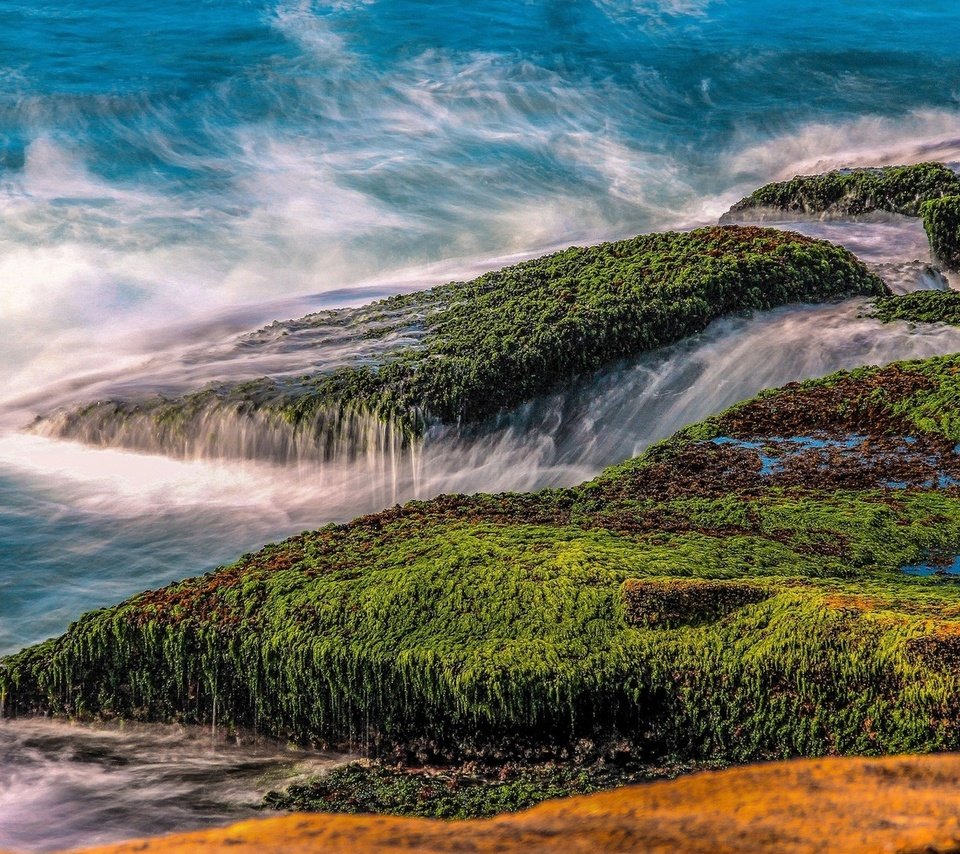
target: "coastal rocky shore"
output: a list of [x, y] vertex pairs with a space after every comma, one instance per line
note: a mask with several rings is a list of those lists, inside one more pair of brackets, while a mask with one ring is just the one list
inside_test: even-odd
[[[795, 757], [960, 751], [960, 354], [843, 371], [768, 391], [698, 423], [579, 486], [528, 493], [444, 495], [303, 533], [219, 568], [83, 616], [65, 634], [0, 660], [0, 709], [5, 714], [172, 722], [251, 730], [305, 744], [360, 752], [368, 760], [267, 798], [268, 807], [466, 818], [523, 808], [546, 798], [730, 764]], [[345, 360], [328, 371], [210, 387], [182, 397], [96, 401], [42, 418], [32, 429], [87, 442], [183, 455], [212, 413], [288, 430], [284, 442], [310, 447], [320, 457], [368, 449], [379, 429], [415, 446], [432, 424], [473, 425], [615, 361], [674, 343], [721, 317], [796, 303], [867, 297], [867, 311], [883, 322], [959, 323], [960, 293], [930, 290], [897, 296], [848, 251], [789, 231], [727, 224], [680, 234], [659, 234], [551, 255], [463, 283], [265, 328], [249, 344], [306, 331], [336, 339]], [[851, 170], [766, 186], [735, 206], [728, 218], [791, 214], [851, 217], [880, 213], [923, 218], [935, 261], [948, 271], [955, 268], [960, 179], [943, 165]], [[632, 793], [602, 803], [634, 811]]]

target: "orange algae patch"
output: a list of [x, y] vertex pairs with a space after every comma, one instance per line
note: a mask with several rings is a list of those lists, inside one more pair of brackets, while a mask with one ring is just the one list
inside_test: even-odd
[[828, 607], [838, 610], [846, 610], [860, 612], [867, 612], [882, 608], [890, 608], [890, 603], [877, 597], [865, 595], [837, 593], [824, 596], [824, 602]]

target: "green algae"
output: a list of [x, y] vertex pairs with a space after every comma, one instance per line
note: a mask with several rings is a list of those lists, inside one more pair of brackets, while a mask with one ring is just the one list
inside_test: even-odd
[[817, 175], [797, 176], [789, 180], [765, 185], [735, 204], [725, 217], [729, 219], [747, 212], [767, 209], [803, 215], [859, 216], [879, 211], [914, 217], [921, 216], [923, 202], [943, 197], [960, 195], [960, 176], [941, 163], [930, 162], [913, 165], [876, 168], [837, 170]]
[[355, 814], [374, 813], [449, 819], [481, 818], [526, 809], [546, 800], [590, 793], [617, 786], [673, 777], [700, 767], [687, 765], [648, 766], [631, 763], [550, 764], [529, 766], [506, 765], [483, 768], [404, 769], [375, 762], [354, 762], [304, 783], [293, 785], [283, 792], [269, 792], [262, 806], [271, 809]]
[[[917, 751], [960, 748], [960, 674], [944, 665], [947, 638], [960, 631], [960, 585], [948, 578], [907, 576], [899, 567], [960, 549], [960, 489], [929, 482], [929, 470], [960, 473], [953, 445], [960, 440], [960, 355], [852, 371], [766, 393], [692, 427], [580, 487], [523, 495], [443, 496], [304, 534], [242, 558], [235, 564], [84, 616], [62, 637], [9, 657], [0, 664], [0, 692], [6, 714], [48, 713], [237, 725], [294, 739], [425, 761], [478, 756], [568, 757], [585, 740], [601, 755], [612, 743], [631, 756], [724, 761], [830, 753]], [[835, 447], [802, 446], [781, 468], [765, 474], [750, 440], [771, 443], [784, 436], [836, 437]], [[884, 444], [907, 436], [919, 452], [891, 485]], [[838, 442], [857, 430], [865, 434], [849, 447]], [[730, 436], [741, 445], [711, 441]]]
[[931, 199], [921, 204], [920, 211], [931, 248], [933, 258], [945, 269], [952, 271], [960, 270], [960, 195], [952, 195], [942, 198]]
[[960, 292], [954, 291], [927, 290], [878, 298], [869, 314], [885, 323], [897, 321], [904, 321], [912, 323], [943, 323], [951, 325], [960, 325]]
[[340, 324], [357, 336], [376, 336], [415, 317], [421, 331], [415, 342], [384, 351], [367, 363], [342, 365], [334, 370], [295, 377], [264, 378], [236, 385], [222, 384], [179, 398], [105, 402], [67, 415], [62, 431], [70, 436], [85, 424], [88, 432], [101, 437], [126, 419], [141, 415], [152, 419], [166, 446], [173, 447], [211, 405], [246, 417], [257, 414], [308, 432], [321, 442], [357, 413], [394, 425], [408, 440], [420, 436], [428, 423], [462, 424], [479, 421], [621, 359], [667, 345], [702, 330], [713, 320], [732, 313], [762, 310], [796, 302], [819, 302], [855, 295], [882, 296], [886, 287], [845, 249], [791, 233], [759, 228], [719, 227], [684, 233], [655, 234], [584, 248], [573, 248], [487, 274], [469, 282], [451, 283], [417, 294], [394, 297], [359, 309], [323, 313], [294, 323]]

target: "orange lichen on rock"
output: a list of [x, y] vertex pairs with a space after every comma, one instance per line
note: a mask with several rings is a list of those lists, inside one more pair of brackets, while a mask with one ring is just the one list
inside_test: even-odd
[[227, 848], [234, 854], [294, 854], [308, 852], [497, 852], [530, 850], [564, 852], [633, 851], [658, 852], [824, 852], [960, 852], [960, 755], [949, 755], [876, 759], [835, 758], [754, 765], [545, 803], [523, 813], [476, 821], [456, 822], [371, 816], [296, 815], [242, 823], [226, 829], [121, 844], [96, 850], [96, 854], [182, 854]]

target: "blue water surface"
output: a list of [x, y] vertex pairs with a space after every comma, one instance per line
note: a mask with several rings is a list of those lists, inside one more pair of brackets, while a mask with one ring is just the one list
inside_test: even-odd
[[922, 564], [910, 565], [903, 567], [902, 571], [907, 575], [926, 576], [941, 575], [950, 577], [955, 576], [960, 576], [960, 556], [958, 556], [949, 564]]
[[80, 614], [101, 606], [118, 602], [135, 592], [155, 588], [177, 578], [199, 574], [265, 542], [283, 527], [281, 522], [241, 509], [200, 504], [184, 508], [145, 508], [139, 512], [115, 514], [86, 506], [62, 488], [2, 471], [0, 483], [0, 656], [62, 632]]
[[[523, 3], [380, 0], [373, 2], [105, 2], [25, 3], [0, 1], [0, 159], [11, 173], [23, 167], [30, 146], [39, 139], [56, 139], [94, 174], [133, 185], [162, 183], [168, 191], [189, 194], [203, 207], [234, 204], [252, 139], [296, 141], [316, 154], [338, 153], [335, 183], [359, 190], [399, 214], [433, 218], [472, 200], [462, 177], [482, 179], [490, 195], [585, 193], [600, 205], [615, 205], [622, 227], [649, 224], [651, 212], [618, 194], [602, 164], [576, 157], [575, 148], [598, 152], [601, 143], [623, 147], [617, 154], [675, 171], [676, 190], [717, 193], [741, 176], [717, 169], [716, 157], [814, 122], [837, 123], [861, 117], [896, 117], [914, 110], [955, 110], [960, 59], [946, 34], [960, 25], [960, 11], [954, 4], [775, 2], [629, 2], [625, 0], [532, 0]], [[434, 223], [447, 237], [461, 223]], [[416, 179], [428, 176], [435, 182], [424, 188]]]

